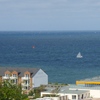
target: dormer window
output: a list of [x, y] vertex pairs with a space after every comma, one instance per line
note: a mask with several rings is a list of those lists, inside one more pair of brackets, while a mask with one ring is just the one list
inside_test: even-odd
[[17, 77], [17, 75], [15, 74], [13, 74], [13, 77]]
[[29, 74], [25, 74], [25, 77], [29, 77]]
[[9, 74], [5, 74], [6, 77], [10, 77], [10, 75]]

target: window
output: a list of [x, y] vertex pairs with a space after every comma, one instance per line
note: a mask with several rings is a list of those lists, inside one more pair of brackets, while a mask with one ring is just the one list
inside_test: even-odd
[[24, 88], [27, 89], [27, 87]]
[[29, 74], [26, 74], [25, 77], [29, 77]]
[[72, 95], [72, 99], [76, 99], [76, 95]]
[[18, 75], [14, 74], [13, 73], [13, 77], [16, 77]]
[[7, 77], [11, 76], [9, 74], [5, 74], [6, 78]]
[[78, 95], [78, 99], [80, 99], [80, 95]]
[[83, 95], [82, 93], [81, 99], [83, 99]]
[[30, 81], [28, 79], [27, 83], [30, 84]]

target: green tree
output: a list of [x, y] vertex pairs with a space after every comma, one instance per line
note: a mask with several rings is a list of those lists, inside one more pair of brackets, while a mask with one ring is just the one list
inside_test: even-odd
[[34, 89], [35, 98], [39, 98], [40, 97], [40, 93], [43, 91], [45, 91], [45, 87], [46, 86], [42, 85], [41, 86]]
[[28, 95], [22, 94], [22, 89], [20, 85], [18, 86], [19, 85], [14, 85], [7, 81], [3, 81], [5, 82], [0, 83], [0, 100], [25, 100], [29, 97], [26, 96]]

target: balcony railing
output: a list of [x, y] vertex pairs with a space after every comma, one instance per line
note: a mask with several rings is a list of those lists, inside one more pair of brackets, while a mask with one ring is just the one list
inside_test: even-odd
[[30, 84], [29, 83], [25, 84], [27, 83], [22, 83], [22, 86], [30, 86]]
[[12, 79], [10, 80], [15, 79], [19, 78], [16, 76], [17, 77], [13, 76], [2, 76], [2, 79]]
[[17, 79], [19, 77], [15, 76], [11, 76], [10, 79]]
[[22, 77], [22, 80], [29, 80], [31, 78], [29, 77]]
[[10, 77], [8, 76], [2, 76], [2, 79], [10, 79]]

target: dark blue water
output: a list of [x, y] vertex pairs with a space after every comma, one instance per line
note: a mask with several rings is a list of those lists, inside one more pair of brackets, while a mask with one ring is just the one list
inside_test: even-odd
[[[97, 32], [91, 31], [80, 31], [82, 32], [77, 31], [73, 32], [0, 32], [0, 66], [7, 67], [37, 67], [41, 68], [48, 74], [49, 78], [49, 82], [71, 83], [75, 83], [76, 80], [92, 77], [100, 75], [100, 33], [98, 30]], [[76, 56], [80, 51], [83, 56], [83, 58], [81, 59], [77, 59]], [[31, 48], [34, 46], [36, 48]]]

